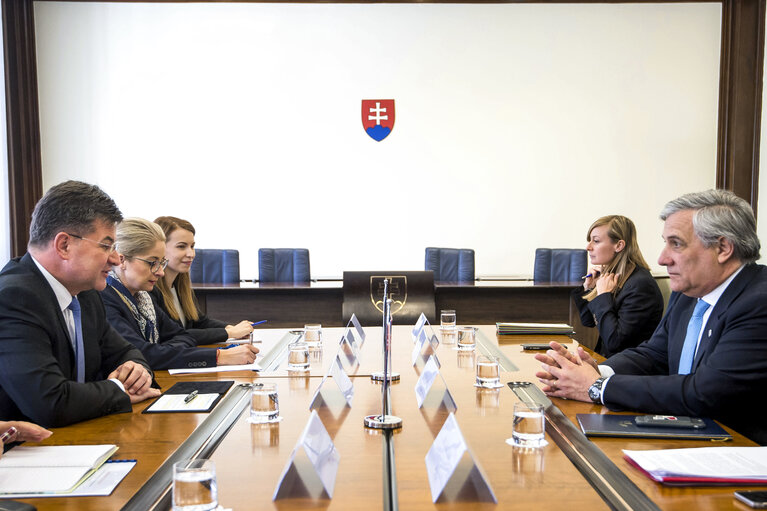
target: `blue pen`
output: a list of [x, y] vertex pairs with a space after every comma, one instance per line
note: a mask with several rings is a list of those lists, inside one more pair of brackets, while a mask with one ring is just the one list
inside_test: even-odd
[[266, 323], [268, 321], [266, 320], [262, 320], [257, 322], [251, 323], [251, 326], [256, 326], [260, 324]]
[[217, 349], [227, 349], [239, 346], [239, 344], [230, 344], [228, 345]]

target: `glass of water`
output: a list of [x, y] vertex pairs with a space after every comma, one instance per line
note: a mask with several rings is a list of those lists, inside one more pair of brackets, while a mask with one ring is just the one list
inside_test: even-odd
[[321, 346], [322, 342], [322, 335], [321, 324], [306, 324], [304, 328], [304, 340], [308, 345], [310, 347], [317, 347]]
[[218, 507], [216, 475], [214, 463], [210, 460], [204, 459], [182, 460], [173, 464], [173, 480], [172, 501], [173, 511], [202, 511], [213, 510]]
[[500, 380], [500, 369], [498, 360], [496, 358], [483, 355], [481, 355], [477, 358], [476, 367], [476, 379], [475, 386], [487, 388], [497, 388], [501, 387]]
[[289, 371], [308, 371], [310, 365], [308, 344], [305, 342], [292, 342], [288, 347], [289, 350], [288, 355], [288, 363], [287, 367]]
[[459, 350], [474, 350], [476, 346], [476, 327], [462, 327], [458, 329], [458, 337], [457, 346]]
[[454, 330], [456, 326], [456, 314], [455, 310], [441, 310], [440, 319], [441, 329], [446, 330]]
[[249, 422], [256, 424], [278, 422], [282, 419], [279, 415], [279, 404], [276, 384], [272, 383], [255, 383], [252, 388], [251, 393], [251, 405]]
[[516, 402], [514, 405], [512, 431], [512, 438], [506, 441], [514, 446], [535, 448], [547, 445], [545, 438], [545, 422], [543, 406], [532, 403]]

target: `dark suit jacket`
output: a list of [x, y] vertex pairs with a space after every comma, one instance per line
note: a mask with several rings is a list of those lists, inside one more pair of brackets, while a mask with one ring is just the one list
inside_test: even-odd
[[156, 370], [180, 368], [189, 368], [212, 367], [216, 366], [216, 348], [197, 348], [197, 342], [190, 336], [155, 304], [155, 311], [157, 319], [156, 327], [159, 334], [159, 342], [151, 343], [145, 340], [142, 334], [138, 323], [134, 318], [131, 311], [112, 287], [108, 286], [101, 293], [106, 309], [107, 318], [113, 327], [128, 341], [141, 350], [152, 368]]
[[584, 291], [582, 286], [572, 291], [572, 297], [579, 311], [583, 326], [598, 327], [600, 336], [595, 351], [607, 357], [631, 347], [637, 346], [642, 342], [650, 338], [663, 316], [663, 297], [655, 280], [647, 269], [636, 267], [615, 297], [610, 293], [602, 293], [589, 302], [583, 299]]
[[673, 293], [665, 316], [651, 338], [636, 348], [626, 350], [608, 359], [604, 364], [617, 371], [605, 385], [603, 399], [608, 408], [639, 410], [643, 412], [714, 418], [761, 444], [767, 444], [767, 417], [764, 413], [764, 391], [767, 386], [767, 266], [750, 264], [745, 266], [720, 297], [707, 322], [693, 364], [693, 372], [688, 375], [676, 375], [689, 320], [697, 300], [678, 293]]
[[[173, 321], [180, 327], [185, 329], [187, 333], [195, 339], [198, 345], [209, 344], [226, 341], [229, 337], [225, 328], [227, 324], [221, 321], [209, 318], [198, 309], [198, 319], [194, 321], [187, 320], [187, 324], [185, 328], [180, 320], [176, 320], [168, 316]], [[161, 309], [167, 314], [167, 308], [162, 294], [156, 286], [151, 293], [157, 307]]]
[[47, 427], [59, 427], [108, 414], [133, 411], [130, 399], [115, 383], [104, 379], [125, 361], [134, 361], [149, 367], [141, 353], [122, 338], [107, 322], [103, 304], [97, 291], [82, 292], [78, 296], [82, 312], [81, 318], [85, 355], [85, 383], [77, 383], [74, 353], [65, 320], [52, 289], [28, 254], [21, 258], [9, 261], [0, 274], [0, 416], [5, 420], [29, 420]]

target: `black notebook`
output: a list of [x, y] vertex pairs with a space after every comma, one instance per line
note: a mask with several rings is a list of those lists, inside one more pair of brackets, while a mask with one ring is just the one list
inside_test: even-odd
[[196, 381], [178, 382], [168, 389], [141, 413], [175, 413], [179, 412], [198, 413], [210, 412], [235, 382], [229, 379], [228, 381]]
[[704, 418], [705, 427], [698, 429], [689, 428], [637, 426], [634, 421], [635, 415], [595, 414], [577, 414], [576, 418], [584, 434], [593, 437], [627, 437], [688, 439], [703, 440], [709, 439], [714, 440], [729, 440], [733, 437], [711, 419]]

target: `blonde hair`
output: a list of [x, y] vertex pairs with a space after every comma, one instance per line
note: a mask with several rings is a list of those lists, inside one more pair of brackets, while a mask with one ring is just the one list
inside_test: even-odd
[[125, 219], [118, 224], [116, 230], [116, 251], [127, 257], [133, 257], [146, 252], [152, 249], [158, 241], [165, 242], [165, 236], [158, 225], [142, 218], [134, 218]]
[[[199, 319], [198, 307], [192, 289], [191, 281], [189, 273], [179, 273], [176, 277], [172, 285], [176, 289], [181, 308], [185, 317], [190, 320], [195, 321]], [[162, 216], [155, 219], [155, 223], [161, 228], [165, 235], [166, 239], [170, 238], [171, 233], [179, 229], [187, 230], [193, 234], [196, 234], [194, 227], [190, 222], [173, 216]], [[165, 303], [165, 307], [169, 316], [176, 320], [180, 318], [179, 312], [176, 308], [172, 295], [171, 288], [166, 282], [164, 278], [158, 280], [156, 286], [160, 291]]]
[[[625, 244], [624, 249], [616, 253], [612, 261], [603, 267], [601, 274], [612, 273], [621, 275], [612, 294], [616, 295], [636, 268], [639, 267], [649, 270], [649, 266], [643, 257], [638, 245], [636, 230], [634, 223], [627, 217], [619, 215], [608, 215], [598, 219], [588, 228], [586, 240], [590, 241], [592, 230], [598, 227], [607, 226], [607, 235], [613, 244], [623, 240]], [[595, 287], [584, 295], [584, 299], [591, 301], [598, 295]]]

